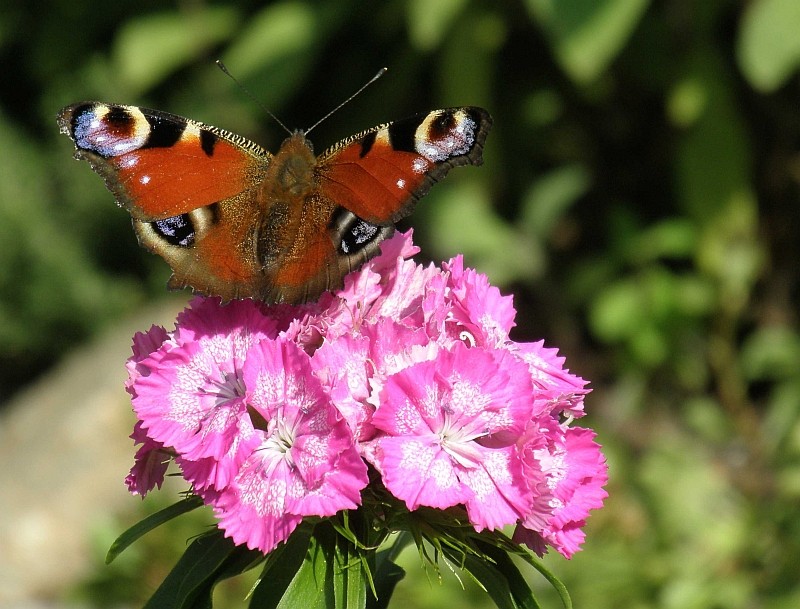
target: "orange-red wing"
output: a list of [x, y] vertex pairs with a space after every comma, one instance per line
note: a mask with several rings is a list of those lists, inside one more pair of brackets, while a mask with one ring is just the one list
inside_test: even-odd
[[153, 220], [176, 216], [231, 197], [254, 187], [261, 180], [271, 155], [252, 142], [222, 130], [167, 113], [143, 108], [87, 102], [65, 107], [59, 114], [60, 129], [72, 138], [77, 148], [76, 155], [89, 161], [95, 171], [102, 175], [119, 202], [138, 220]]
[[421, 197], [454, 166], [482, 163], [482, 148], [492, 121], [488, 113], [481, 108], [466, 107], [438, 110], [380, 126], [347, 139], [322, 155], [319, 159], [316, 171], [322, 195], [370, 223], [387, 225], [410, 213], [414, 203]]

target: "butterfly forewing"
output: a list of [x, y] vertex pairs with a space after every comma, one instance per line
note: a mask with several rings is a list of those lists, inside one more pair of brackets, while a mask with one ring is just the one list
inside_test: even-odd
[[482, 148], [491, 125], [491, 117], [484, 109], [473, 107], [438, 110], [382, 125], [348, 139], [321, 155], [317, 168], [323, 192], [343, 207], [370, 223], [382, 225], [393, 223], [412, 211], [414, 203], [427, 193], [433, 184], [444, 177], [451, 167], [461, 165], [482, 163]]
[[87, 160], [104, 179], [120, 204], [139, 219], [159, 219], [186, 213], [198, 208], [233, 197], [246, 190], [255, 188], [262, 177], [271, 155], [245, 138], [180, 116], [150, 109], [93, 102], [85, 102], [66, 107], [59, 114], [58, 121], [62, 131], [74, 140], [78, 158]]

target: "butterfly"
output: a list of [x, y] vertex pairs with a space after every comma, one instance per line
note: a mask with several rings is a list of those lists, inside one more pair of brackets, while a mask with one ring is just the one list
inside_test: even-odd
[[454, 166], [482, 164], [482, 148], [493, 121], [486, 110], [476, 107], [440, 109], [374, 127], [345, 139], [316, 157], [304, 130], [293, 131], [274, 155], [240, 135], [173, 114], [145, 108], [88, 101], [67, 106], [58, 113], [59, 129], [74, 141], [77, 159], [86, 160], [103, 179], [121, 207], [129, 211], [140, 245], [166, 259], [173, 272], [168, 284], [171, 289], [192, 288], [195, 292], [224, 299], [252, 298], [271, 303], [301, 303], [315, 299], [323, 292], [341, 287], [345, 275], [379, 252], [379, 243], [393, 233], [395, 223], [411, 212], [417, 201]]

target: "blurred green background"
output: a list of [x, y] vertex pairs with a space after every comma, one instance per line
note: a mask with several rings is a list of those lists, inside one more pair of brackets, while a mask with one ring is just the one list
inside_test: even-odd
[[[585, 550], [570, 561], [550, 556], [547, 564], [566, 581], [578, 608], [792, 608], [800, 606], [800, 341], [798, 330], [800, 260], [800, 3], [796, 0], [500, 0], [333, 1], [126, 3], [5, 0], [0, 8], [0, 150], [0, 402], [6, 402], [73, 349], [165, 293], [166, 264], [137, 247], [129, 220], [87, 165], [71, 161], [72, 142], [57, 133], [55, 115], [60, 106], [86, 99], [138, 104], [173, 112], [241, 133], [274, 150], [285, 134], [212, 63], [219, 56], [254, 95], [290, 126], [308, 127], [385, 65], [390, 73], [313, 132], [318, 151], [359, 130], [420, 111], [465, 104], [485, 106], [495, 118], [482, 168], [457, 170], [426, 197], [410, 220], [424, 258], [438, 261], [458, 253], [515, 297], [518, 314], [515, 341], [543, 339], [566, 355], [568, 368], [592, 382], [584, 423], [597, 429], [610, 463], [607, 507], [590, 518]], [[100, 606], [147, 597], [137, 578], [171, 564], [169, 555], [153, 546], [116, 571], [100, 566], [93, 581], [80, 583], [68, 594]], [[414, 574], [398, 591], [397, 607], [489, 606], [474, 587], [453, 592], [427, 581], [412, 555], [406, 563]], [[545, 583], [530, 575], [552, 606]]]

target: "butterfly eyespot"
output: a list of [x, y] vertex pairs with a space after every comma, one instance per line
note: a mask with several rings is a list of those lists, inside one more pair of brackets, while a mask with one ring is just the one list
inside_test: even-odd
[[189, 214], [183, 214], [181, 215], [167, 218], [151, 222], [150, 224], [156, 234], [167, 243], [174, 246], [185, 247], [190, 247], [194, 244], [196, 234], [195, 229]]
[[346, 254], [352, 254], [357, 252], [364, 248], [377, 236], [381, 228], [354, 216], [355, 220], [347, 229], [343, 235], [340, 245], [341, 251]]
[[425, 159], [433, 163], [439, 163], [470, 155], [476, 142], [476, 136], [479, 124], [471, 114], [463, 110], [449, 110], [432, 113], [421, 122], [415, 134], [415, 150]]
[[452, 130], [455, 125], [455, 118], [453, 112], [441, 112], [431, 124], [430, 137], [434, 139], [440, 138], [448, 134]]
[[333, 215], [329, 229], [333, 232], [331, 236], [335, 243], [338, 244], [337, 249], [339, 253], [345, 256], [352, 256], [366, 253], [370, 255], [377, 251], [377, 244], [391, 234], [393, 226], [382, 226], [371, 223], [340, 207]]
[[134, 109], [116, 106], [85, 104], [78, 107], [71, 118], [71, 134], [78, 148], [99, 155], [104, 158], [112, 158], [122, 156], [145, 145], [150, 135], [150, 126], [142, 113]]

